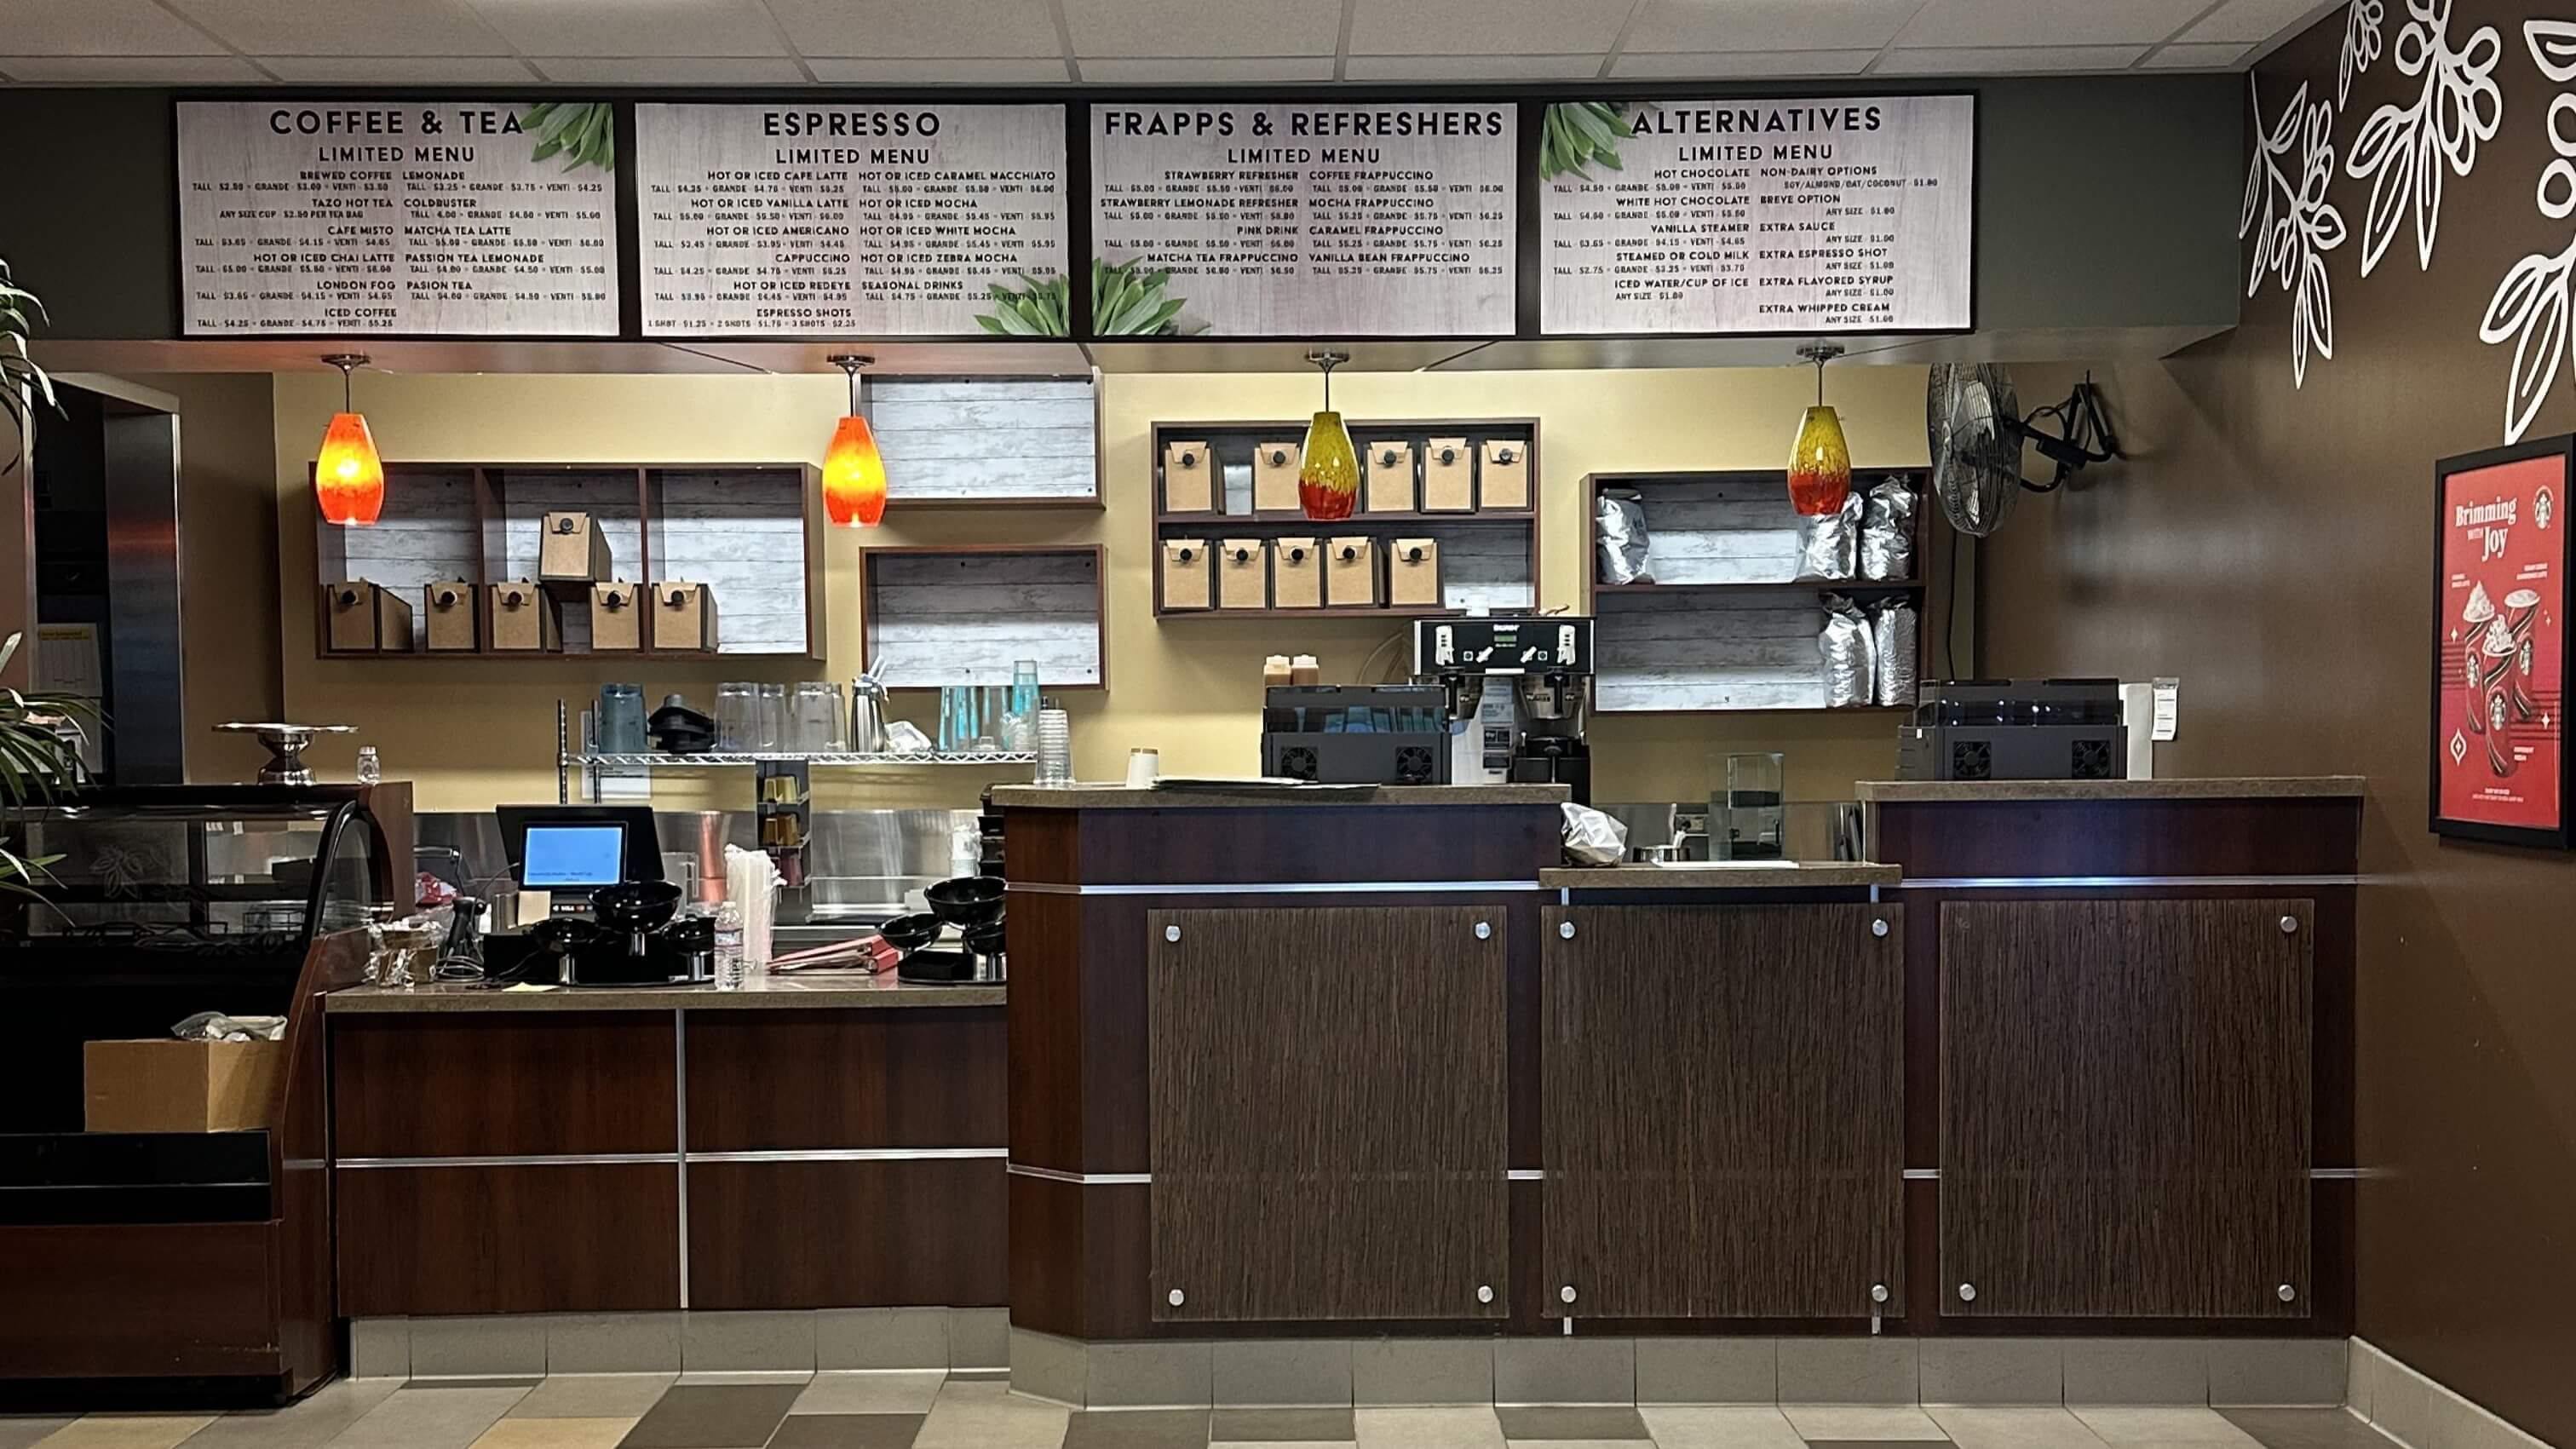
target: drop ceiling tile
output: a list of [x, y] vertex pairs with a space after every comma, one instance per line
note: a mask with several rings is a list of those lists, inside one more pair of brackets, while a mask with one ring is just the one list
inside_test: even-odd
[[1623, 52], [1680, 52], [1727, 53], [1739, 51], [1877, 49], [1892, 41], [1921, 6], [1921, 0], [1835, 0], [1835, 4], [1808, 0], [1647, 0], [1623, 47]]
[[1860, 74], [1880, 54], [1876, 49], [1810, 50], [1722, 53], [1623, 54], [1613, 67], [1613, 78], [1719, 79], [1769, 77], [1822, 77]]
[[1335, 52], [1340, 22], [1341, 0], [1060, 0], [1077, 56], [1110, 58], [1330, 56]]
[[2320, 4], [2320, 0], [2231, 0], [2187, 30], [2179, 39], [2190, 42], [2242, 42], [2250, 46], [2302, 28], [2320, 13], [2341, 8], [2337, 3]]
[[567, 84], [592, 85], [803, 85], [805, 77], [793, 60], [782, 58], [669, 57], [653, 56], [616, 58], [582, 57], [531, 57], [529, 61], [546, 79]]
[[771, 56], [789, 53], [761, 0], [465, 0], [521, 53], [533, 56], [661, 56], [685, 58]]
[[452, 0], [171, 0], [174, 7], [239, 50], [255, 55], [343, 56], [348, 55], [397, 56], [413, 55], [500, 56], [510, 50], [500, 36]]
[[1348, 49], [1352, 55], [1557, 55], [1608, 51], [1633, 8], [1634, 0], [1356, 0]]
[[2221, 70], [2235, 68], [2251, 51], [2252, 47], [2244, 43], [2231, 42], [2218, 44], [2171, 44], [2149, 55], [2139, 63], [2141, 69], [2204, 69]]
[[535, 77], [520, 61], [509, 57], [350, 56], [340, 57], [286, 56], [258, 58], [257, 63], [291, 84], [436, 85], [467, 85], [531, 83]]
[[144, 56], [220, 55], [222, 46], [150, 0], [7, 0], [0, 4], [0, 47], [20, 57], [93, 55], [126, 58]]
[[229, 55], [193, 56], [163, 57], [141, 56], [77, 57], [46, 56], [30, 57], [0, 57], [0, 71], [28, 84], [121, 86], [126, 85], [264, 84], [268, 79], [247, 61]]
[[2076, 73], [2126, 69], [2148, 49], [2141, 45], [1923, 49], [1901, 49], [1888, 52], [1874, 73], [1887, 74], [1971, 76], [2012, 73]]
[[2020, 49], [2133, 43], [2151, 44], [2167, 40], [2206, 9], [2207, 0], [1928, 0], [1897, 40], [1906, 47], [1983, 47]]
[[769, 0], [769, 8], [799, 54], [807, 56], [892, 58], [911, 57], [1060, 57], [1061, 44], [1045, 0], [868, 0]]
[[1449, 56], [1444, 55], [1350, 56], [1345, 67], [1345, 78], [1354, 81], [1392, 81], [1425, 80], [1454, 82], [1513, 80], [1588, 79], [1598, 77], [1604, 57], [1599, 54], [1580, 55], [1541, 55]]
[[1085, 58], [1079, 63], [1086, 82], [1121, 84], [1254, 83], [1330, 81], [1333, 77], [1333, 57], [1325, 56], [1188, 58]]
[[1061, 57], [1033, 58], [1021, 57], [881, 60], [822, 57], [806, 60], [818, 81], [835, 84], [1064, 84], [1070, 80], [1069, 72]]

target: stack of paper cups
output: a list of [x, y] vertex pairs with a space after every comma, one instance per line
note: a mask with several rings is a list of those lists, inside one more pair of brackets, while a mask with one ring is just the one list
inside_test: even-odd
[[773, 953], [772, 927], [774, 922], [776, 893], [782, 880], [766, 852], [728, 845], [725, 850], [726, 898], [739, 906], [743, 922], [743, 948], [746, 977], [765, 974]]

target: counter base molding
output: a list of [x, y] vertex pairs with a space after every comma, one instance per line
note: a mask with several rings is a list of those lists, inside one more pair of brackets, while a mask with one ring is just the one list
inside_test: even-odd
[[353, 1378], [427, 1379], [498, 1376], [928, 1370], [994, 1375], [1008, 1368], [1007, 1311], [998, 1307], [893, 1306], [796, 1311], [720, 1311], [359, 1317], [349, 1321]]

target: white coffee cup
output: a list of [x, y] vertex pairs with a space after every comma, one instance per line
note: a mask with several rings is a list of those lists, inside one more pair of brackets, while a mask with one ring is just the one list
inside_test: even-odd
[[1159, 752], [1151, 748], [1131, 749], [1127, 770], [1126, 786], [1131, 789], [1147, 789], [1152, 787], [1159, 775]]

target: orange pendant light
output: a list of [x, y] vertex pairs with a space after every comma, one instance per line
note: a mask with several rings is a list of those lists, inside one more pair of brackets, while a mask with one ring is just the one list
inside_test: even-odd
[[1314, 414], [1304, 441], [1299, 478], [1299, 498], [1305, 518], [1316, 521], [1335, 521], [1349, 518], [1354, 511], [1359, 481], [1359, 467], [1354, 443], [1341, 415], [1330, 407], [1330, 369], [1349, 360], [1348, 353], [1320, 350], [1307, 353], [1305, 359], [1322, 370], [1324, 382], [1324, 409]]
[[372, 526], [379, 520], [385, 487], [382, 463], [365, 419], [353, 407], [351, 375], [354, 369], [369, 364], [370, 358], [362, 354], [335, 354], [322, 360], [343, 372], [345, 406], [329, 422], [315, 465], [315, 489], [320, 510], [327, 523], [344, 526]]
[[860, 414], [859, 370], [873, 363], [873, 357], [841, 353], [828, 359], [848, 376], [850, 400], [848, 413], [839, 420], [824, 459], [822, 481], [824, 507], [833, 525], [847, 527], [871, 527], [880, 524], [886, 507], [888, 490], [884, 464], [868, 420]]
[[1801, 348], [1798, 353], [1817, 367], [1817, 405], [1806, 410], [1794, 443], [1788, 471], [1788, 488], [1796, 513], [1811, 516], [1827, 516], [1841, 511], [1849, 493], [1852, 471], [1849, 451], [1836, 411], [1823, 403], [1824, 364], [1844, 354], [1840, 345], [1820, 343]]

